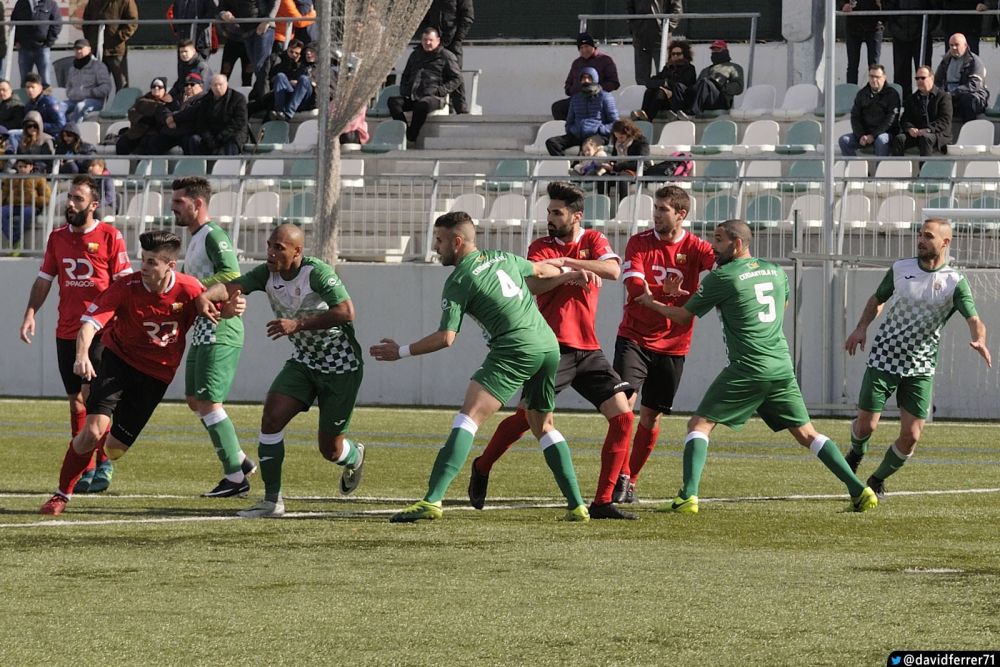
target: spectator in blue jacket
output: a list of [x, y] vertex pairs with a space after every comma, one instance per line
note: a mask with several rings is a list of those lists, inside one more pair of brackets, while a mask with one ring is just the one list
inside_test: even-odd
[[62, 18], [56, 0], [17, 0], [10, 17], [12, 21], [43, 21], [47, 23], [32, 25], [19, 25], [15, 27], [14, 36], [15, 49], [18, 53], [18, 62], [23, 87], [27, 75], [36, 67], [45, 88], [55, 79], [51, 61], [50, 48], [55, 42], [61, 30]]
[[613, 96], [601, 88], [598, 73], [594, 68], [586, 67], [581, 70], [580, 83], [580, 90], [570, 98], [570, 104], [565, 124], [566, 134], [548, 139], [546, 145], [549, 154], [555, 156], [565, 155], [567, 149], [581, 145], [586, 138], [597, 134], [606, 140], [610, 136], [612, 124], [618, 120], [618, 110]]
[[53, 137], [57, 136], [62, 128], [66, 124], [66, 120], [62, 104], [52, 96], [43, 93], [43, 85], [40, 76], [34, 73], [30, 73], [25, 77], [24, 86], [29, 98], [25, 106], [25, 114], [35, 110], [40, 114], [43, 122], [43, 131]]

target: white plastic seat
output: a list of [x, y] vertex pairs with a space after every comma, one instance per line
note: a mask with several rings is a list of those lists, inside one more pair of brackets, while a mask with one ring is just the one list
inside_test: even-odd
[[515, 193], [507, 193], [497, 197], [493, 202], [490, 208], [489, 213], [484, 221], [493, 224], [520, 224], [525, 219], [527, 211], [527, 203], [526, 199], [523, 195]]
[[319, 139], [318, 128], [318, 119], [310, 119], [301, 123], [296, 130], [293, 140], [287, 147], [291, 152], [307, 152], [315, 150]]
[[833, 139], [836, 151], [839, 153], [838, 145], [839, 137], [853, 132], [853, 130], [850, 119], [842, 119], [834, 122], [833, 133]]
[[637, 226], [641, 227], [649, 224], [653, 216], [654, 200], [652, 196], [645, 194], [629, 194], [619, 202], [615, 217], [614, 217], [611, 222], [630, 226], [634, 219]]
[[908, 230], [915, 221], [916, 207], [915, 199], [910, 194], [898, 194], [886, 198], [879, 207], [877, 221], [880, 227], [901, 230]]
[[565, 180], [569, 174], [570, 170], [570, 160], [538, 160], [535, 164], [533, 172], [533, 176], [539, 179], [543, 183], [549, 180]]
[[547, 209], [550, 202], [548, 195], [540, 195], [532, 204], [529, 219], [533, 224], [542, 223], [547, 223]]
[[284, 161], [280, 159], [256, 159], [251, 165], [248, 178], [243, 182], [248, 192], [254, 192], [260, 191], [275, 187], [279, 179], [283, 176], [284, 170]]
[[364, 178], [365, 168], [364, 160], [360, 158], [341, 159], [341, 171], [340, 175], [341, 179], [341, 187], [346, 188], [363, 188], [365, 184]]
[[211, 174], [214, 177], [238, 177], [243, 175], [246, 162], [242, 157], [238, 158], [225, 158], [216, 160], [212, 167]]
[[970, 155], [986, 153], [994, 143], [994, 128], [993, 121], [985, 119], [977, 119], [966, 122], [962, 125], [959, 135], [954, 145], [948, 145], [948, 155]]
[[997, 192], [1000, 179], [1000, 162], [993, 160], [986, 160], [982, 161], [969, 161], [963, 174], [964, 178], [957, 182], [957, 190], [959, 194], [976, 196], [988, 192]]
[[484, 195], [477, 193], [463, 193], [455, 198], [448, 207], [447, 212], [462, 211], [468, 214], [474, 220], [479, 220], [484, 217], [486, 210], [486, 201]]
[[879, 161], [876, 169], [873, 181], [867, 182], [864, 187], [865, 194], [887, 196], [899, 191], [906, 191], [908, 184], [906, 180], [912, 178], [912, 163], [908, 161]]
[[728, 115], [735, 120], [753, 120], [771, 114], [774, 109], [776, 98], [776, 92], [774, 86], [767, 84], [762, 84], [749, 87], [743, 95], [738, 97], [734, 103], [734, 107]]
[[798, 119], [813, 111], [819, 103], [819, 91], [816, 85], [812, 83], [792, 85], [786, 92], [780, 108], [774, 110], [773, 115], [776, 119], [787, 120]]
[[799, 225], [807, 228], [817, 228], [822, 227], [823, 223], [824, 212], [826, 208], [825, 198], [821, 195], [815, 194], [808, 194], [798, 196], [793, 200], [789, 210], [786, 222], [789, 227], [793, 226], [795, 222], [795, 214], [798, 213], [798, 221]]
[[873, 223], [871, 209], [871, 200], [863, 194], [849, 194], [839, 200], [835, 206], [834, 220], [851, 229], [864, 229]]
[[650, 151], [652, 155], [668, 156], [675, 152], [690, 152], [692, 146], [695, 142], [695, 124], [691, 121], [673, 121], [665, 125], [662, 130], [657, 144], [651, 147]]
[[849, 191], [854, 190], [863, 190], [868, 176], [868, 162], [862, 160], [849, 162], [842, 160], [834, 163], [833, 176], [835, 184], [835, 189], [841, 187], [845, 178], [847, 181], [847, 187]]
[[746, 163], [743, 176], [758, 179], [762, 178], [775, 179], [773, 180], [748, 180], [744, 181], [745, 192], [752, 194], [756, 194], [769, 191], [776, 191], [782, 176], [781, 169], [781, 162], [768, 160], [769, 161], [757, 160]]
[[146, 223], [152, 223], [161, 214], [163, 206], [163, 199], [160, 192], [151, 191], [147, 193], [138, 193], [129, 199], [126, 205], [124, 214], [106, 216], [104, 220], [121, 228], [132, 225], [139, 229], [143, 228]]
[[613, 93], [620, 117], [627, 118], [630, 111], [641, 109], [643, 98], [647, 89], [641, 85], [628, 85]]
[[248, 197], [245, 204], [242, 218], [247, 224], [269, 225], [280, 216], [280, 198], [276, 192], [262, 191], [253, 194]]
[[77, 124], [79, 129], [80, 135], [82, 141], [97, 146], [103, 138], [101, 135], [100, 123], [95, 121], [83, 121]]
[[733, 154], [738, 155], [750, 155], [768, 152], [774, 152], [775, 148], [779, 141], [779, 128], [778, 123], [772, 120], [755, 120], [746, 127], [741, 143], [733, 145]]
[[548, 154], [545, 142], [550, 138], [565, 134], [565, 122], [558, 120], [551, 120], [544, 123], [540, 126], [535, 139], [533, 143], [524, 146], [525, 153], [540, 154]]
[[238, 217], [240, 199], [238, 193], [229, 191], [223, 191], [221, 192], [216, 192], [210, 197], [208, 209], [210, 219], [218, 223], [231, 223]]

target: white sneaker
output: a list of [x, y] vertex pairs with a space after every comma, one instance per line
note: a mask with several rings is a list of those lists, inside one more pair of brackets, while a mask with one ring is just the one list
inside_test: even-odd
[[251, 508], [237, 512], [237, 516], [244, 518], [276, 518], [285, 515], [285, 508], [283, 500], [279, 498], [277, 502], [262, 500], [253, 505]]

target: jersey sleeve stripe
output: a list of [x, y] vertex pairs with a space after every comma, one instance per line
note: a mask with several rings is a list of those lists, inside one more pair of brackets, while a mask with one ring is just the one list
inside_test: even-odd
[[81, 323], [88, 323], [94, 326], [98, 331], [102, 329], [103, 325], [97, 320], [90, 316], [85, 315], [81, 317]]
[[610, 252], [598, 257], [598, 261], [601, 261], [609, 259], [615, 259], [621, 262], [621, 257], [614, 252]]
[[116, 280], [122, 277], [133, 273], [133, 270], [130, 266], [117, 273], [112, 276], [112, 280]]
[[55, 275], [50, 275], [44, 272], [40, 271], [39, 271], [37, 275], [38, 278], [51, 282], [55, 279]]
[[625, 280], [629, 278], [637, 278], [645, 282], [646, 282], [644, 274], [642, 272], [630, 271], [626, 271], [622, 276], [622, 280]]

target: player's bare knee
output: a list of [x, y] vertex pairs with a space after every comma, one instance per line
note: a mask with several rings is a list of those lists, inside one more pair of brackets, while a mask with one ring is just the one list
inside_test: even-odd
[[318, 440], [318, 447], [320, 452], [324, 459], [333, 462], [338, 461], [342, 451], [344, 439], [344, 435], [330, 436], [320, 434]]

